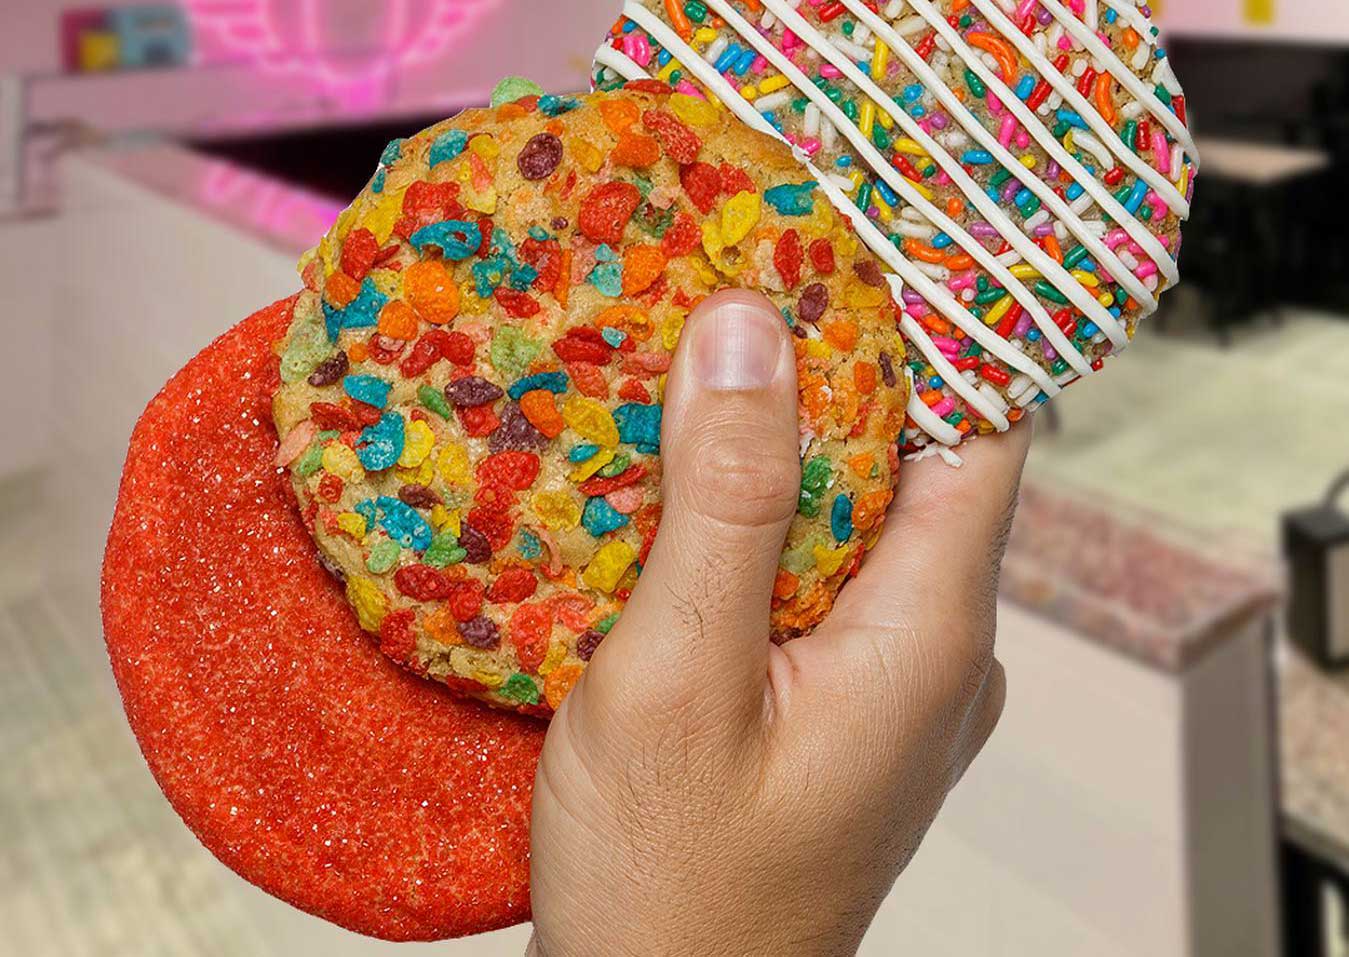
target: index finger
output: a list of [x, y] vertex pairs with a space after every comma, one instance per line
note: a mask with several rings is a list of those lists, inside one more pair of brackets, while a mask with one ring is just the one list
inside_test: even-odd
[[888, 512], [883, 533], [856, 578], [843, 589], [833, 610], [816, 634], [783, 647], [803, 677], [822, 686], [856, 686], [860, 675], [890, 675], [892, 681], [909, 681], [915, 673], [913, 667], [876, 667], [877, 662], [920, 664], [922, 679], [937, 697], [958, 699], [963, 688], [972, 697], [991, 663], [998, 573], [1016, 503], [1021, 474], [1031, 437], [1031, 428], [1024, 424], [1005, 433], [981, 437], [960, 449], [964, 464], [955, 469], [936, 457], [904, 464], [896, 497]]

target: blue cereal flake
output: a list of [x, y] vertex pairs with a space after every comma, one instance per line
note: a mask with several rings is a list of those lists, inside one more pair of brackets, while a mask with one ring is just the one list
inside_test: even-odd
[[541, 542], [537, 535], [527, 529], [522, 529], [519, 534], [519, 542], [517, 549], [522, 558], [528, 561], [532, 561], [542, 556], [542, 547]]
[[574, 110], [580, 105], [579, 101], [569, 97], [548, 94], [540, 97], [538, 107], [541, 112], [548, 116], [556, 116]]
[[627, 334], [621, 330], [608, 326], [604, 326], [601, 331], [602, 338], [611, 346], [616, 349], [620, 347], [627, 338]]
[[429, 164], [432, 169], [440, 163], [452, 160], [459, 156], [467, 146], [468, 138], [466, 133], [462, 130], [454, 129], [443, 133], [434, 140], [429, 152]]
[[397, 412], [386, 412], [376, 424], [367, 427], [360, 434], [356, 449], [357, 455], [364, 468], [371, 471], [378, 471], [392, 467], [402, 454], [404, 447], [404, 420]]
[[401, 152], [403, 141], [402, 139], [394, 139], [388, 143], [382, 152], [380, 159], [380, 165], [386, 167], [391, 165], [401, 157]]
[[388, 302], [388, 298], [379, 291], [370, 277], [366, 277], [362, 283], [357, 297], [344, 308], [339, 309], [324, 301], [322, 305], [325, 319], [325, 327], [329, 340], [335, 342], [341, 329], [365, 328], [377, 325], [379, 313]]
[[354, 506], [354, 511], [366, 518], [368, 524], [378, 524], [388, 534], [389, 538], [403, 547], [423, 552], [432, 544], [434, 533], [429, 523], [413, 508], [394, 496], [379, 496], [372, 500], [366, 500]]
[[591, 497], [587, 502], [582, 515], [582, 524], [591, 535], [597, 538], [623, 527], [629, 523], [629, 518], [616, 510], [602, 497]]
[[390, 383], [376, 376], [370, 375], [347, 375], [343, 381], [343, 388], [347, 395], [358, 401], [380, 408], [385, 406], [392, 387]]
[[462, 261], [475, 254], [482, 242], [481, 228], [477, 222], [462, 220], [446, 220], [425, 226], [413, 232], [409, 239], [410, 244], [420, 252], [428, 245], [440, 248], [445, 258], [454, 261]]
[[605, 296], [616, 297], [622, 295], [622, 267], [617, 254], [608, 244], [600, 244], [595, 251], [596, 265], [589, 274], [588, 281]]
[[765, 191], [763, 198], [781, 215], [790, 216], [803, 216], [812, 214], [814, 209], [814, 192], [816, 185], [813, 180], [799, 185], [785, 184], [772, 187]]
[[490, 298], [492, 294], [502, 283], [505, 279], [509, 263], [503, 256], [495, 256], [475, 263], [471, 267], [471, 271], [474, 278], [476, 295], [481, 299]]
[[380, 167], [372, 178], [371, 187], [372, 192], [378, 194], [382, 193], [384, 189], [386, 181], [386, 170]]
[[568, 460], [573, 463], [578, 463], [587, 461], [595, 456], [598, 452], [600, 447], [596, 444], [587, 444], [579, 444], [571, 448], [568, 454]]
[[510, 398], [517, 401], [527, 392], [538, 390], [546, 390], [556, 394], [562, 394], [566, 391], [568, 380], [567, 373], [559, 371], [538, 373], [521, 378], [509, 387], [507, 391]]
[[853, 504], [846, 494], [840, 494], [835, 497], [831, 509], [830, 522], [832, 534], [837, 542], [842, 543], [848, 541], [853, 532]]
[[662, 405], [656, 404], [627, 403], [612, 411], [622, 442], [634, 444], [639, 452], [651, 454], [659, 453], [662, 410]]

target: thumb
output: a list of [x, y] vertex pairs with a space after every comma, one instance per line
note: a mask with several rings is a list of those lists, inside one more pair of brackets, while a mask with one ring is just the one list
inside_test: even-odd
[[[781, 549], [796, 506], [800, 479], [795, 358], [790, 332], [777, 308], [759, 294], [734, 289], [713, 295], [692, 312], [681, 337], [667, 381], [661, 446], [663, 511], [660, 527], [637, 585], [620, 621], [592, 663], [592, 685], [618, 686], [644, 700], [688, 699], [686, 693], [738, 699], [757, 708], [767, 668], [771, 594]], [[604, 676], [615, 668], [623, 672], [613, 684]]]

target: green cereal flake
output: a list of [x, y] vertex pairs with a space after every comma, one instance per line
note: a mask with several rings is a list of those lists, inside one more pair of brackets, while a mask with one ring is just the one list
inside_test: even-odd
[[619, 618], [619, 613], [613, 613], [605, 618], [595, 625], [595, 630], [607, 635]]
[[516, 672], [509, 677], [499, 690], [501, 696], [521, 704], [537, 704], [539, 700], [539, 693], [537, 685], [530, 677], [522, 673]]
[[795, 548], [785, 551], [780, 559], [780, 566], [799, 576], [806, 573], [816, 565], [814, 550], [817, 544], [821, 544], [819, 536], [811, 536], [804, 540]]
[[491, 93], [490, 104], [493, 108], [499, 107], [507, 103], [511, 103], [528, 96], [540, 96], [544, 94], [543, 88], [533, 81], [521, 76], [507, 76], [498, 83]]
[[458, 537], [447, 531], [435, 535], [430, 546], [426, 550], [423, 556], [423, 563], [431, 567], [440, 568], [463, 561], [467, 554], [466, 550], [459, 545]]
[[294, 465], [294, 473], [301, 478], [307, 478], [319, 470], [321, 466], [323, 447], [326, 443], [316, 439]]
[[802, 471], [801, 486], [797, 509], [803, 516], [813, 518], [820, 514], [823, 493], [827, 490], [831, 480], [833, 468], [830, 460], [827, 456], [819, 455], [807, 462]]
[[282, 382], [293, 383], [306, 378], [315, 370], [320, 363], [331, 355], [333, 350], [320, 315], [316, 312], [310, 312], [296, 322], [291, 339], [282, 357], [280, 367]]
[[451, 419], [452, 411], [442, 392], [429, 385], [423, 384], [418, 389], [418, 399], [423, 406], [445, 419]]
[[382, 538], [372, 547], [366, 562], [366, 569], [374, 574], [382, 574], [388, 572], [397, 562], [401, 552], [401, 548], [398, 543], [388, 538]]
[[512, 326], [498, 326], [493, 334], [489, 355], [490, 361], [494, 369], [511, 379], [520, 378], [527, 372], [530, 364], [542, 349], [541, 342], [529, 338], [519, 328]]

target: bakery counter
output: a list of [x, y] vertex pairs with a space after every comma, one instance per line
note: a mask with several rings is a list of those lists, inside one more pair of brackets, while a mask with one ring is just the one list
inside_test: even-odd
[[1004, 718], [985, 751], [956, 790], [867, 938], [863, 953], [877, 957], [907, 949], [930, 956], [1035, 954], [1039, 957], [1265, 957], [1279, 953], [1274, 722], [1270, 646], [1276, 592], [1269, 572], [1192, 540], [1158, 517], [1041, 484], [1027, 483], [1005, 561], [999, 610], [998, 656], [1007, 670], [1008, 692]]

